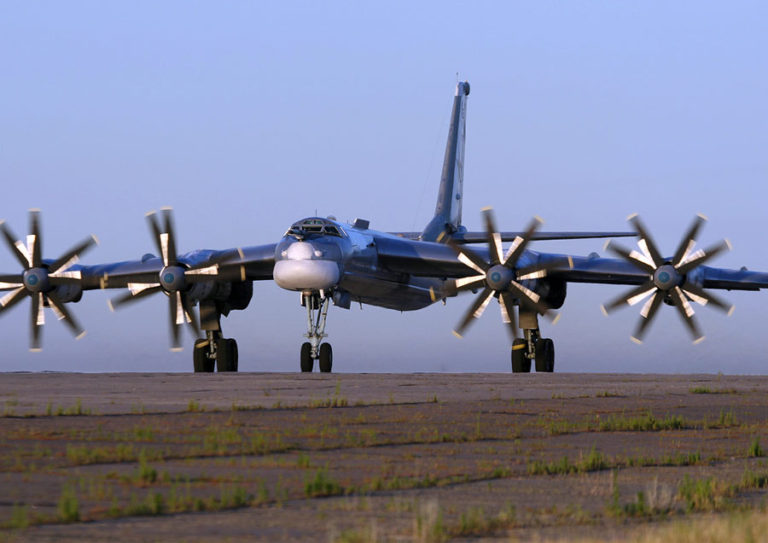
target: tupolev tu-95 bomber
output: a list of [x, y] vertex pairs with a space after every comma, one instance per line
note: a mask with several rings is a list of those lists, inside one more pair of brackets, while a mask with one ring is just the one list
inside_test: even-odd
[[[541, 336], [540, 318], [554, 320], [565, 301], [568, 282], [629, 285], [628, 292], [602, 306], [605, 313], [642, 303], [639, 322], [631, 338], [640, 343], [662, 303], [675, 307], [696, 342], [702, 339], [691, 301], [729, 313], [733, 306], [711, 292], [716, 289], [757, 290], [768, 287], [768, 273], [716, 268], [704, 265], [730, 246], [725, 240], [705, 249], [696, 248], [695, 241], [705, 218], [698, 215], [671, 256], [657, 247], [639, 216], [630, 216], [631, 232], [544, 232], [537, 217], [521, 231], [498, 231], [491, 208], [483, 209], [485, 231], [469, 231], [462, 225], [463, 177], [467, 102], [471, 87], [466, 81], [457, 83], [434, 216], [421, 232], [382, 232], [371, 229], [368, 220], [358, 219], [347, 225], [332, 218], [310, 217], [295, 221], [278, 242], [248, 247], [178, 253], [171, 211], [167, 208], [146, 215], [157, 255], [147, 254], [139, 260], [90, 265], [79, 264], [79, 257], [96, 243], [96, 237], [89, 237], [56, 259], [43, 258], [39, 211], [30, 211], [30, 229], [26, 241], [19, 241], [4, 222], [0, 225], [5, 241], [21, 267], [20, 272], [0, 274], [0, 314], [29, 298], [31, 350], [39, 350], [46, 306], [79, 338], [84, 332], [68, 305], [80, 301], [85, 291], [97, 289], [127, 289], [109, 302], [113, 310], [158, 293], [168, 298], [172, 349], [181, 348], [181, 329], [188, 326], [195, 336], [193, 364], [194, 372], [238, 371], [237, 341], [222, 336], [221, 317], [250, 306], [254, 281], [273, 280], [280, 288], [298, 292], [307, 318], [307, 340], [300, 346], [300, 371], [312, 372], [316, 360], [321, 373], [332, 371], [333, 351], [325, 330], [330, 305], [349, 310], [352, 303], [367, 304], [400, 311], [417, 310], [470, 290], [476, 295], [454, 332], [460, 338], [493, 300], [497, 303], [511, 341], [511, 367], [513, 372], [553, 372], [555, 356], [553, 340]], [[530, 247], [533, 241], [628, 237], [638, 236], [637, 249], [630, 250], [610, 240], [605, 248], [619, 258], [557, 254], [533, 251]]]

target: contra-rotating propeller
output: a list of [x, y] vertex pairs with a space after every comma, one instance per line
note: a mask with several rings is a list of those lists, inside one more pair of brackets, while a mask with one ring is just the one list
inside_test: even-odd
[[466, 245], [459, 244], [449, 238], [447, 244], [457, 252], [459, 260], [479, 274], [455, 280], [456, 292], [484, 288], [469, 309], [454, 332], [460, 338], [473, 320], [481, 316], [493, 297], [498, 298], [502, 318], [512, 338], [517, 338], [517, 326], [515, 321], [514, 306], [516, 300], [521, 305], [555, 321], [557, 318], [538, 293], [521, 284], [522, 281], [545, 277], [551, 269], [569, 265], [568, 261], [556, 260], [519, 267], [526, 248], [543, 221], [537, 217], [533, 219], [522, 236], [517, 236], [505, 254], [502, 248], [502, 238], [496, 227], [492, 209], [488, 207], [482, 209], [485, 225], [490, 257], [490, 263]]
[[157, 293], [166, 293], [169, 297], [169, 316], [172, 344], [172, 350], [181, 350], [180, 329], [184, 324], [188, 324], [196, 338], [200, 336], [200, 328], [194, 312], [194, 304], [188, 292], [193, 283], [217, 280], [243, 280], [244, 268], [237, 263], [226, 266], [209, 262], [197, 267], [188, 267], [179, 261], [177, 251], [171, 208], [162, 208], [163, 220], [162, 226], [154, 211], [147, 214], [147, 218], [153, 239], [162, 258], [163, 268], [158, 272], [142, 272], [120, 277], [121, 282], [125, 282], [129, 292], [109, 301], [110, 309], [114, 309]]
[[63, 321], [79, 340], [85, 333], [67, 307], [57, 288], [66, 285], [81, 285], [81, 271], [70, 269], [79, 260], [79, 256], [97, 242], [95, 235], [87, 238], [66, 252], [53, 262], [45, 263], [42, 257], [42, 237], [40, 233], [39, 210], [33, 209], [29, 211], [30, 223], [30, 232], [26, 239], [26, 243], [17, 240], [4, 221], [0, 221], [0, 229], [11, 251], [23, 268], [22, 274], [0, 274], [0, 290], [8, 290], [12, 291], [0, 298], [0, 313], [4, 312], [20, 302], [25, 297], [31, 298], [30, 326], [30, 350], [39, 352], [41, 329], [45, 323], [44, 310], [45, 305], [51, 307], [58, 319]]
[[710, 304], [716, 308], [729, 314], [733, 311], [733, 306], [710, 293], [705, 291], [701, 286], [689, 280], [689, 273], [732, 246], [727, 240], [723, 240], [704, 250], [693, 250], [698, 232], [707, 218], [698, 214], [682, 239], [673, 257], [669, 259], [662, 256], [639, 217], [635, 213], [629, 219], [639, 236], [638, 245], [641, 252], [634, 250], [630, 251], [621, 246], [609, 241], [606, 245], [607, 249], [649, 274], [649, 280], [602, 307], [605, 315], [626, 304], [632, 306], [649, 297], [641, 311], [641, 318], [634, 334], [631, 339], [640, 344], [648, 326], [656, 314], [663, 300], [674, 305], [697, 343], [704, 339], [694, 318], [694, 312], [688, 300], [704, 305]]

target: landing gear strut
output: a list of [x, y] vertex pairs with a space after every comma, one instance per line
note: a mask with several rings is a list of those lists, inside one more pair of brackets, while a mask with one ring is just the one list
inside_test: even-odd
[[541, 338], [538, 323], [538, 315], [534, 312], [521, 308], [519, 312], [520, 316], [520, 326], [524, 333], [524, 338], [518, 338], [514, 340], [511, 352], [512, 373], [527, 373], [531, 371], [532, 361], [535, 361], [535, 371], [550, 373], [554, 371], [554, 343], [550, 338]]
[[235, 339], [223, 337], [220, 324], [221, 315], [216, 308], [215, 302], [208, 302], [200, 301], [200, 310], [201, 326], [206, 334], [206, 338], [196, 340], [193, 353], [194, 367], [194, 373], [206, 372], [210, 373], [216, 369], [220, 372], [238, 372], [238, 348]]
[[318, 292], [302, 292], [302, 304], [307, 310], [307, 322], [308, 332], [304, 335], [309, 341], [302, 344], [300, 356], [300, 367], [302, 372], [312, 372], [314, 360], [318, 360], [318, 365], [321, 372], [328, 373], [332, 371], [332, 363], [333, 355], [330, 343], [322, 343], [323, 338], [328, 337], [325, 331], [326, 322], [330, 298], [324, 291]]

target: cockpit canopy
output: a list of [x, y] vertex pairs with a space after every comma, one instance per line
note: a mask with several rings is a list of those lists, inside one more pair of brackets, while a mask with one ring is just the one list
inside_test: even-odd
[[316, 217], [311, 217], [299, 221], [293, 224], [284, 235], [296, 237], [298, 239], [303, 239], [309, 236], [332, 236], [343, 237], [343, 232], [332, 220]]

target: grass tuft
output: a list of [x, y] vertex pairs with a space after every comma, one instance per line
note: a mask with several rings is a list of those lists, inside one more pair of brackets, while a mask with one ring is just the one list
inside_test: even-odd
[[64, 486], [58, 502], [58, 518], [63, 522], [68, 523], [80, 521], [79, 503], [74, 488], [68, 484]]
[[343, 489], [340, 484], [331, 478], [328, 474], [326, 468], [316, 470], [314, 478], [308, 478], [305, 483], [305, 494], [309, 497], [323, 497], [343, 494]]

